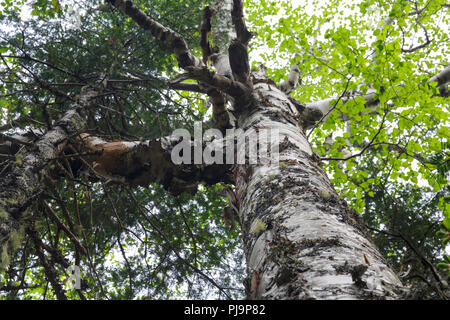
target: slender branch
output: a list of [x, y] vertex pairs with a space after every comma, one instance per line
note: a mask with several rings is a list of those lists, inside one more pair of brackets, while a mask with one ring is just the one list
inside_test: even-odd
[[186, 218], [186, 214], [183, 209], [182, 206], [183, 205], [179, 202], [178, 198], [175, 198], [178, 207], [180, 211], [180, 214], [192, 240], [194, 255], [194, 264], [197, 265], [197, 240]]
[[202, 93], [206, 94], [208, 92], [206, 89], [199, 85], [195, 83], [176, 83], [172, 84], [168, 84], [170, 89], [179, 90], [193, 92]]
[[249, 96], [251, 92], [250, 88], [241, 83], [237, 81], [232, 80], [225, 76], [216, 73], [210, 70], [206, 67], [188, 67], [187, 69], [189, 73], [191, 78], [197, 80], [202, 81], [208, 83], [219, 90], [224, 92], [235, 98], [245, 98]]
[[[403, 44], [401, 51], [404, 53], [411, 53], [423, 48], [427, 46], [432, 42], [429, 38], [427, 29], [422, 25], [418, 19], [416, 19], [417, 24], [419, 24], [424, 31], [426, 39], [426, 42], [413, 48], [407, 49], [403, 49]], [[404, 44], [404, 40], [403, 38], [403, 42]]]
[[[313, 121], [318, 121], [314, 128], [324, 120], [335, 108], [337, 104], [331, 106], [330, 102], [336, 98], [330, 98], [322, 100], [306, 103], [305, 111], [312, 115], [302, 117], [310, 123]], [[429, 79], [428, 83], [429, 87], [431, 82], [436, 82], [439, 92], [438, 96], [445, 97], [449, 96], [449, 91], [447, 87], [450, 81], [450, 65], [443, 70]], [[376, 112], [376, 107], [379, 105], [379, 101], [376, 97], [377, 92], [373, 91], [364, 95], [360, 95], [366, 102], [364, 107], [372, 109], [372, 112]], [[346, 104], [352, 97], [345, 97], [345, 92], [337, 99], [341, 99]], [[346, 115], [343, 114], [339, 116], [344, 120], [349, 120]], [[309, 126], [303, 126], [305, 129]]]
[[50, 215], [51, 219], [63, 230], [74, 244], [81, 252], [86, 253], [86, 250], [77, 238], [65, 224], [61, 220], [47, 202], [43, 201], [42, 202], [43, 206]]
[[19, 230], [25, 213], [34, 200], [41, 194], [42, 190], [43, 181], [42, 177], [48, 175], [50, 168], [49, 164], [62, 153], [65, 148], [70, 137], [85, 129], [86, 122], [81, 114], [86, 110], [95, 105], [94, 101], [99, 93], [85, 86], [81, 91], [80, 97], [56, 124], [52, 129], [37, 139], [34, 147], [30, 150], [23, 149], [16, 154], [16, 161], [10, 163], [12, 167], [7, 174], [0, 182], [0, 245], [6, 249], [0, 258], [0, 270], [9, 264], [9, 256], [16, 248], [12, 244], [12, 235]]
[[47, 258], [43, 250], [44, 244], [40, 238], [36, 230], [31, 226], [27, 231], [28, 235], [30, 236], [33, 241], [35, 248], [37, 254], [44, 268], [44, 271], [48, 281], [50, 282], [56, 295], [58, 300], [68, 300], [65, 292], [61, 285], [57, 279], [57, 274], [55, 269], [51, 262]]
[[[433, 0], [429, 0], [426, 4], [422, 9], [418, 9], [416, 3], [416, 10], [412, 12], [409, 12], [408, 16], [418, 15], [419, 18], [422, 14], [424, 10], [425, 11], [429, 5], [432, 1]], [[435, 13], [441, 9], [442, 8], [450, 8], [450, 4], [446, 3], [442, 3], [441, 6]]]
[[232, 299], [231, 298], [217, 282], [195, 266], [184, 259], [176, 249], [172, 245], [170, 241], [164, 233], [148, 216], [136, 198], [131, 190], [127, 188], [127, 190], [136, 206], [140, 212], [143, 217], [147, 220], [152, 227], [164, 240], [167, 245], [174, 253], [178, 258], [183, 263], [194, 270], [197, 273], [203, 277], [222, 292], [228, 299]]
[[363, 148], [359, 153], [351, 155], [347, 157], [343, 158], [332, 158], [334, 157], [326, 158], [322, 158], [320, 159], [324, 161], [327, 160], [339, 160], [346, 161], [351, 159], [362, 155], [373, 143], [377, 137], [380, 133], [384, 126], [385, 118], [386, 120], [387, 111], [385, 111], [381, 124], [377, 132], [372, 138], [370, 142], [365, 146]]
[[[399, 238], [404, 241], [407, 245], [416, 255], [420, 260], [423, 265], [430, 270], [435, 280], [439, 283], [442, 288], [448, 288], [448, 284], [445, 283], [434, 266], [429, 260], [425, 258], [411, 242], [411, 241], [401, 234], [395, 234], [382, 230], [381, 230], [367, 226], [368, 228], [369, 229], [376, 232], [385, 234], [392, 237]], [[439, 288], [435, 286], [435, 288], [442, 297], [446, 297], [447, 298], [445, 294]]]
[[77, 79], [81, 81], [82, 81], [86, 80], [82, 78], [77, 75], [72, 73], [57, 66], [51, 64], [45, 61], [40, 60], [29, 56], [30, 55], [24, 54], [23, 56], [9, 55], [0, 55], [3, 58], [10, 58], [26, 60], [42, 64], [53, 69]]

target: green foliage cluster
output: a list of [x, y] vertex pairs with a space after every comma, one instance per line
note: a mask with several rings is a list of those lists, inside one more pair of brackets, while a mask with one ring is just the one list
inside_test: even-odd
[[[413, 265], [405, 261], [414, 256], [418, 264], [414, 264], [410, 277], [421, 276], [432, 282], [433, 272], [420, 261], [420, 255], [441, 269], [444, 279], [448, 277], [449, 265], [448, 249], [449, 245], [449, 147], [450, 129], [448, 89], [441, 92], [429, 79], [449, 66], [448, 5], [443, 0], [421, 1], [408, 1], [404, 0], [386, 1], [363, 0], [357, 1], [264, 1], [248, 1], [249, 23], [259, 31], [252, 48], [261, 57], [253, 62], [254, 67], [262, 62], [268, 65], [271, 77], [277, 81], [285, 78], [291, 64], [298, 63], [303, 83], [293, 94], [297, 99], [306, 103], [333, 97], [334, 110], [322, 123], [307, 134], [320, 157], [345, 159], [351, 155], [361, 154], [348, 160], [323, 162], [332, 182], [353, 208], [360, 213], [373, 232], [376, 241], [398, 269]], [[363, 97], [371, 93], [378, 103], [375, 110]], [[417, 250], [412, 255], [406, 243], [405, 239]], [[323, 143], [332, 136], [333, 144]], [[339, 97], [349, 98], [345, 104]]]

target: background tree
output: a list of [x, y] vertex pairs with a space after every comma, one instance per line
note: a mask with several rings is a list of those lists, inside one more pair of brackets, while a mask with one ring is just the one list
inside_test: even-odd
[[[108, 167], [105, 160], [114, 155], [122, 141], [150, 141], [170, 135], [174, 128], [184, 127], [192, 131], [195, 119], [222, 130], [232, 123], [233, 115], [225, 110], [227, 98], [215, 87], [205, 86], [207, 74], [191, 69], [191, 74], [179, 76], [184, 47], [153, 30], [153, 37], [144, 32], [145, 22], [129, 14], [122, 14], [114, 6], [97, 1], [85, 1], [76, 4], [59, 1], [16, 2], [4, 1], [2, 10], [3, 30], [1, 53], [2, 91], [1, 175], [3, 179], [1, 219], [11, 212], [21, 216], [18, 224], [2, 222], [1, 288], [6, 298], [212, 298], [240, 298], [257, 292], [258, 272], [245, 277], [239, 225], [227, 219], [227, 201], [221, 197], [227, 188], [215, 183], [215, 175], [202, 171], [206, 186], [153, 177], [158, 184], [143, 187], [140, 158], [146, 151], [132, 149], [132, 162], [125, 162], [126, 172], [102, 170], [119, 165], [115, 161]], [[250, 30], [258, 32], [248, 44], [251, 65], [261, 70], [260, 62], [267, 65], [267, 75], [300, 102], [301, 124], [335, 187], [355, 211], [360, 213], [374, 235], [374, 239], [392, 265], [412, 288], [410, 296], [417, 298], [446, 298], [448, 259], [444, 254], [450, 228], [446, 189], [448, 166], [448, 35], [440, 29], [448, 23], [448, 5], [441, 1], [380, 3], [371, 1], [343, 4], [331, 1], [322, 6], [316, 2], [293, 9], [291, 2], [250, 2], [246, 3]], [[232, 21], [232, 6], [227, 2], [190, 1], [132, 1], [157, 21], [181, 35], [194, 58], [187, 56], [192, 65], [210, 60], [219, 74], [222, 69], [220, 52], [225, 53], [235, 24], [239, 38], [239, 21]], [[45, 173], [34, 180], [46, 188], [28, 193], [32, 177], [23, 175], [22, 166], [35, 142], [42, 149], [51, 134], [60, 148], [46, 154], [47, 158], [26, 159], [25, 163], [38, 163]], [[67, 289], [68, 266], [81, 265], [83, 282], [80, 290]], [[246, 90], [235, 83], [247, 83], [246, 73], [233, 73], [217, 80], [235, 85], [232, 90]], [[89, 137], [118, 142], [109, 149], [95, 147]], [[282, 286], [289, 275], [282, 267], [275, 284]], [[238, 61], [230, 59], [232, 71], [246, 69]], [[325, 243], [304, 243], [302, 249], [317, 246], [326, 248]], [[341, 266], [337, 273], [355, 273], [355, 269]], [[22, 202], [18, 205], [11, 188], [22, 194]], [[31, 19], [19, 15], [26, 8], [31, 12]], [[355, 284], [362, 285], [360, 276], [351, 274]], [[224, 227], [223, 214], [234, 228]], [[290, 244], [279, 239], [271, 245]], [[239, 49], [239, 42], [232, 42], [230, 48]], [[200, 82], [185, 82], [184, 78], [193, 78]], [[316, 9], [317, 14], [308, 14], [311, 6]]]

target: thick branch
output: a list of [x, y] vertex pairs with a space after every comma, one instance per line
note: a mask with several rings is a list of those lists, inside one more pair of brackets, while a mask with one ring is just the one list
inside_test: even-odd
[[228, 49], [229, 55], [229, 62], [232, 72], [234, 79], [250, 87], [251, 83], [249, 79], [250, 70], [247, 46], [241, 42], [236, 39], [233, 39], [230, 44]]
[[[108, 2], [130, 17], [145, 30], [153, 35], [156, 40], [167, 43], [174, 51], [180, 67], [186, 69], [194, 67], [204, 67], [208, 58], [212, 55], [213, 51], [208, 40], [208, 34], [211, 29], [211, 19], [223, 3], [219, 1], [212, 7], [207, 6], [204, 10], [204, 16], [201, 27], [201, 45], [203, 56], [203, 61], [193, 55], [182, 36], [170, 29], [162, 25], [138, 8], [129, 0], [108, 0]], [[207, 92], [214, 107], [215, 122], [219, 128], [226, 128], [230, 126], [230, 118], [225, 106], [226, 100], [223, 94], [219, 91], [224, 88], [216, 85], [218, 84], [222, 85], [223, 81], [217, 80], [212, 83], [204, 80], [210, 80], [208, 77], [204, 78], [192, 78], [203, 82], [199, 87], [187, 86], [180, 83], [174, 86], [183, 89], [193, 89], [198, 92], [201, 90]]]
[[406, 53], [411, 53], [423, 48], [427, 46], [432, 42], [429, 38], [428, 32], [426, 28], [420, 23], [419, 19], [416, 19], [417, 24], [420, 25], [424, 32], [426, 39], [426, 41], [422, 44], [415, 47], [412, 47], [412, 43], [410, 49], [405, 49], [403, 48], [404, 42], [404, 37], [403, 40], [403, 44], [401, 50], [401, 52]]
[[195, 83], [170, 83], [169, 86], [170, 89], [186, 91], [201, 93], [202, 93], [206, 94], [208, 90], [207, 90], [201, 86]]
[[170, 136], [148, 141], [136, 141], [132, 142], [120, 141], [107, 142], [99, 138], [82, 133], [80, 141], [81, 149], [90, 152], [91, 156], [85, 158], [84, 162], [94, 177], [100, 178], [133, 186], [147, 186], [152, 183], [158, 183], [162, 185], [173, 194], [179, 194], [183, 192], [192, 193], [197, 192], [197, 186], [201, 183], [213, 184], [219, 182], [229, 182], [228, 173], [229, 167], [222, 165], [186, 164], [176, 165], [172, 159], [172, 150], [178, 156], [180, 151], [179, 147], [184, 146], [181, 152], [193, 155], [195, 150], [194, 142], [183, 140], [178, 136]]
[[321, 158], [322, 162], [324, 160], [339, 160], [346, 161], [351, 159], [357, 157], [361, 156], [374, 142], [377, 137], [380, 133], [384, 126], [384, 124], [386, 116], [387, 113], [385, 112], [383, 117], [382, 122], [376, 134], [374, 135], [369, 143], [363, 147], [363, 148], [360, 152], [356, 154], [350, 155], [344, 158], [335, 158], [331, 157], [327, 158]]
[[233, 0], [233, 8], [231, 13], [232, 15], [232, 21], [235, 27], [237, 38], [242, 44], [247, 45], [249, 41], [253, 36], [253, 33], [248, 30], [244, 19], [243, 6], [243, 1], [241, 0]]
[[203, 17], [201, 24], [201, 40], [200, 44], [201, 46], [203, 59], [203, 63], [206, 65], [209, 57], [214, 53], [214, 49], [212, 48], [210, 43], [208, 39], [209, 32], [211, 32], [211, 20], [224, 4], [224, 0], [218, 0], [212, 7], [208, 6], [205, 7]]
[[206, 67], [189, 67], [187, 69], [189, 73], [191, 78], [200, 81], [207, 83], [219, 90], [237, 99], [244, 99], [244, 100], [250, 96], [251, 92], [250, 88], [239, 82], [233, 80], [223, 75], [218, 74], [210, 70]]
[[295, 63], [291, 66], [287, 81], [283, 80], [281, 81], [280, 85], [280, 89], [284, 92], [288, 94], [295, 90], [297, 86], [301, 83], [300, 72], [300, 70], [298, 66], [298, 63]]
[[169, 45], [173, 50], [181, 68], [185, 68], [188, 66], [200, 66], [204, 64], [200, 59], [193, 55], [182, 36], [169, 28], [166, 27], [150, 17], [144, 12], [137, 7], [129, 0], [106, 0], [117, 8], [123, 13], [127, 15], [146, 31], [153, 35], [157, 41], [163, 42]]
[[431, 78], [430, 77], [429, 83], [432, 82], [437, 82], [437, 87], [440, 92], [441, 96], [446, 97], [449, 95], [448, 90], [447, 88], [450, 82], [450, 65], [449, 65], [442, 71], [436, 75]]
[[201, 44], [203, 62], [206, 66], [209, 56], [213, 53], [213, 50], [208, 39], [208, 35], [211, 30], [211, 19], [213, 15], [213, 11], [212, 13], [210, 6], [206, 6], [204, 9], [204, 15], [201, 24], [201, 37], [200, 46]]
[[253, 33], [248, 30], [245, 23], [243, 9], [243, 4], [242, 0], [233, 0], [232, 19], [236, 31], [237, 39], [232, 40], [228, 48], [230, 65], [234, 78], [249, 87], [251, 87], [251, 82], [249, 78], [250, 71], [247, 46], [250, 40], [253, 36]]

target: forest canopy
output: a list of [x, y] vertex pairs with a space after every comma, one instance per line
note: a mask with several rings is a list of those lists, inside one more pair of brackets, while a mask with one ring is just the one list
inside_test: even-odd
[[[251, 34], [248, 46], [249, 70], [266, 72], [267, 77], [306, 110], [327, 110], [302, 118], [303, 132], [336, 191], [365, 226], [386, 260], [415, 299], [447, 299], [450, 270], [450, 191], [448, 183], [450, 164], [449, 80], [449, 4], [442, 0], [285, 1], [243, 0], [245, 22]], [[38, 179], [40, 186], [26, 201], [20, 226], [6, 244], [16, 249], [1, 247], [0, 299], [242, 299], [249, 296], [242, 225], [226, 216], [230, 200], [224, 196], [230, 184], [212, 181], [196, 184], [186, 192], [185, 184], [160, 180], [144, 185], [138, 180], [118, 179], [119, 172], [103, 176], [89, 160], [99, 151], [77, 149], [75, 141], [46, 163], [46, 174]], [[152, 35], [111, 1], [89, 0], [0, 0], [0, 179], [6, 189], [11, 170], [22, 165], [24, 157], [45, 135], [61, 125], [75, 105], [82, 106], [83, 131], [69, 138], [76, 141], [81, 133], [110, 142], [138, 142], [162, 139], [181, 127], [193, 133], [195, 123], [201, 122], [205, 128], [221, 127], [215, 94], [198, 84], [202, 79], [188, 78], [173, 47]], [[205, 55], [205, 8], [216, 8], [217, 3], [225, 2], [210, 18], [208, 48], [215, 52], [226, 52], [235, 37], [232, 1], [194, 0], [132, 0], [134, 6], [183, 38], [192, 55], [201, 60]], [[80, 289], [73, 286], [70, 269], [78, 265], [82, 276]], [[93, 87], [96, 91], [96, 103], [85, 106], [80, 102]], [[14, 206], [13, 199], [1, 195], [2, 206]], [[219, 68], [208, 61], [209, 68], [219, 73]], [[228, 95], [224, 106], [232, 105]], [[291, 78], [294, 69], [299, 79]], [[6, 218], [1, 206], [0, 218]]]

